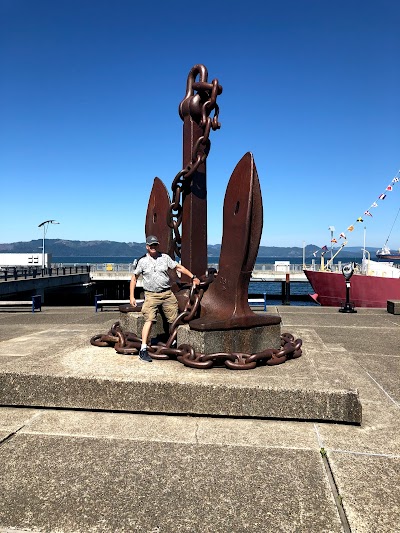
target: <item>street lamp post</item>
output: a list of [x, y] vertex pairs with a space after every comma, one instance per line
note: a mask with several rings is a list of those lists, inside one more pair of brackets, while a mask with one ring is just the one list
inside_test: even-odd
[[43, 234], [42, 253], [42, 267], [44, 270], [45, 266], [45, 238], [49, 223], [50, 224], [58, 224], [60, 223], [54, 220], [47, 220], [38, 225], [39, 228], [43, 226]]

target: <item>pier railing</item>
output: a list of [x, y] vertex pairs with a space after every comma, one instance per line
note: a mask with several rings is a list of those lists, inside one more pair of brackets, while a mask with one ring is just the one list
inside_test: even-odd
[[90, 265], [71, 265], [67, 266], [54, 266], [48, 268], [28, 267], [2, 267], [0, 270], [0, 281], [8, 281], [13, 280], [26, 279], [67, 275], [89, 273], [90, 271]]
[[[67, 275], [82, 273], [105, 273], [117, 273], [129, 275], [134, 271], [135, 263], [97, 263], [81, 265], [77, 264], [61, 263], [53, 263], [50, 268], [26, 267], [0, 267], [0, 281], [24, 279], [41, 277]], [[299, 278], [299, 282], [303, 274], [303, 269], [316, 270], [320, 270], [320, 265], [313, 262], [312, 264], [297, 264], [277, 265], [269, 263], [256, 263], [253, 273], [253, 278], [264, 278], [264, 276], [270, 278], [281, 277], [289, 273], [294, 279]], [[335, 272], [341, 272], [342, 266], [340, 262], [331, 266], [331, 270]], [[208, 267], [218, 269], [218, 263], [209, 263]]]
[[[293, 264], [287, 265], [287, 268], [277, 267], [273, 264], [263, 263], [256, 263], [254, 271], [264, 271], [269, 274], [275, 272], [280, 274], [284, 273], [297, 274], [302, 273], [303, 268], [311, 268], [310, 265], [303, 266], [302, 264]], [[99, 263], [90, 265], [90, 271], [95, 272], [133, 272], [135, 265], [132, 263]], [[207, 267], [218, 269], [218, 263], [209, 263]]]

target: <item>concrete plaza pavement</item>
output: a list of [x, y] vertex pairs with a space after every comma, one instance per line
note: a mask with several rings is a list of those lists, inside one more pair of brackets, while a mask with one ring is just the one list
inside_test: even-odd
[[[140, 364], [137, 357], [117, 355], [113, 349], [89, 346], [90, 336], [106, 332], [119, 317], [119, 312], [94, 313], [94, 308], [43, 308], [42, 313], [1, 312], [0, 322], [0, 531], [92, 532], [231, 532], [260, 531], [349, 532], [393, 532], [398, 530], [400, 499], [400, 440], [399, 436], [400, 364], [400, 317], [379, 309], [358, 309], [358, 314], [340, 314], [336, 308], [270, 306], [267, 311], [282, 316], [282, 329], [304, 339], [304, 356], [276, 367], [237, 372], [221, 369], [193, 370], [175, 361], [155, 361], [151, 364]], [[361, 425], [312, 419], [301, 404], [309, 400], [306, 394], [320, 374], [330, 383], [329, 391], [357, 390], [362, 408]], [[252, 386], [256, 403], [265, 402], [260, 379], [273, 384], [270, 390], [294, 378], [300, 417], [288, 416], [282, 408], [265, 404], [265, 417], [252, 405]], [[226, 382], [231, 382], [229, 401], [234, 405], [234, 393], [247, 405], [244, 411], [225, 405], [218, 414], [211, 409], [189, 411], [196, 402], [194, 391], [207, 390], [210, 398]], [[173, 411], [180, 399], [171, 400], [159, 384], [169, 382], [180, 388], [182, 412]], [[248, 387], [244, 394], [238, 380]], [[142, 385], [145, 401], [139, 397]], [[288, 401], [296, 402], [295, 392]], [[129, 397], [130, 383], [134, 401]]]

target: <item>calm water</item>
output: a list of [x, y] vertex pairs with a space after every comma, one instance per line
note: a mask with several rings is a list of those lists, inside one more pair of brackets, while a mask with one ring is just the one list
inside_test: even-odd
[[[61, 263], [65, 265], [84, 264], [102, 264], [107, 263], [126, 264], [132, 263], [135, 258], [131, 257], [115, 257], [109, 256], [95, 257], [91, 256], [71, 257], [67, 257], [53, 256], [52, 263]], [[249, 293], [250, 295], [267, 293], [267, 304], [272, 305], [281, 303], [281, 282], [252, 282], [249, 286]], [[314, 291], [308, 282], [297, 282], [291, 284], [290, 288], [291, 294], [291, 305], [313, 306], [317, 305], [307, 296]], [[291, 264], [302, 265], [303, 261], [302, 258], [264, 257], [258, 257], [255, 264], [269, 264], [273, 265], [275, 261], [283, 261], [288, 260]], [[213, 264], [218, 263], [220, 257], [213, 257], [211, 255], [208, 259], [209, 264]], [[306, 258], [306, 263], [311, 264], [311, 258]]]
[[[97, 257], [93, 256], [81, 256], [71, 257], [53, 256], [52, 261], [54, 263], [62, 263], [66, 265], [83, 264], [101, 264], [106, 263], [127, 264], [131, 263], [138, 258], [130, 256], [122, 256], [118, 257], [108, 256], [101, 256]], [[282, 257], [258, 257], [255, 264], [269, 264], [273, 265], [276, 261], [290, 261], [291, 264], [300, 265], [304, 262], [301, 257], [290, 258]], [[207, 261], [211, 264], [218, 263], [220, 257], [216, 256], [210, 256]], [[352, 258], [346, 258], [341, 261], [346, 262], [354, 261], [359, 262], [362, 258], [359, 256]], [[311, 264], [313, 257], [305, 257], [306, 264]], [[319, 258], [315, 261], [319, 264]]]
[[[136, 258], [131, 256], [127, 257], [103, 256], [100, 257], [88, 256], [64, 257], [58, 256], [53, 256], [52, 263], [62, 264], [66, 266], [73, 265], [99, 264], [102, 265], [106, 263], [125, 264], [131, 264]], [[261, 295], [266, 292], [268, 305], [276, 305], [282, 303], [281, 294], [281, 282], [252, 282], [249, 286], [249, 295]], [[294, 282], [290, 284], [291, 298], [291, 305], [308, 306], [317, 306], [308, 295], [314, 292], [311, 286], [308, 282]], [[256, 264], [274, 265], [275, 261], [289, 261], [293, 265], [302, 265], [303, 261], [302, 257], [289, 258], [281, 257], [257, 257]], [[128, 282], [124, 282], [123, 287], [119, 290], [123, 291], [118, 297], [127, 299], [129, 287]], [[346, 263], [352, 261], [361, 262], [361, 256], [356, 256], [353, 258], [343, 258], [341, 263]], [[209, 264], [217, 264], [220, 258], [210, 256], [208, 259]], [[313, 257], [306, 257], [305, 261], [308, 266], [312, 263]], [[319, 264], [319, 259], [317, 258], [315, 263]]]

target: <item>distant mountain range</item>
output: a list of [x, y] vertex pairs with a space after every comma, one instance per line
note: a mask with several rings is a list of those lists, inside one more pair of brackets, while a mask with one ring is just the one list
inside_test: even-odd
[[[97, 257], [138, 257], [145, 253], [145, 243], [130, 243], [101, 240], [89, 241], [46, 239], [46, 252], [58, 257], [82, 257], [86, 256]], [[290, 247], [260, 246], [258, 255], [261, 257], [271, 257], [287, 259], [303, 257], [303, 247]], [[41, 252], [42, 240], [38, 239], [27, 242], [19, 242], [0, 244], [0, 253], [26, 253]], [[349, 247], [341, 251], [341, 257], [356, 257], [361, 256], [361, 247]], [[208, 245], [208, 256], [213, 257], [219, 256], [221, 245]], [[319, 246], [310, 244], [305, 247], [305, 254], [307, 258], [311, 257], [314, 251], [321, 250]], [[371, 255], [375, 253], [376, 248], [367, 248]], [[330, 250], [326, 253], [330, 256]]]

